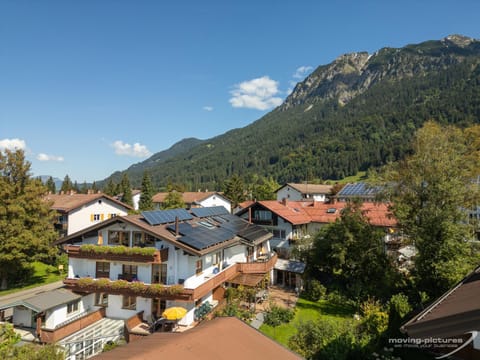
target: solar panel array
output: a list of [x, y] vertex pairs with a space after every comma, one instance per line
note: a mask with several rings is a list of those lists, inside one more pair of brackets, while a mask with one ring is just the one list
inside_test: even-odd
[[150, 225], [155, 226], [153, 225], [165, 224], [175, 222], [176, 218], [180, 221], [190, 220], [193, 219], [192, 215], [188, 211], [184, 209], [172, 209], [168, 210], [161, 210], [147, 211], [140, 213]]
[[358, 183], [352, 184], [347, 184], [344, 188], [340, 190], [337, 196], [341, 197], [342, 196], [361, 196], [374, 195], [378, 193], [380, 189], [379, 187], [370, 186], [362, 182]]
[[[196, 208], [201, 212], [191, 210], [196, 217], [203, 218], [210, 217], [207, 219], [197, 222], [195, 226], [188, 222], [182, 222], [186, 220], [192, 220], [193, 218], [186, 210], [182, 209], [142, 212], [142, 214], [150, 225], [166, 224], [174, 222], [177, 216], [179, 220], [178, 227], [179, 236], [178, 241], [187, 245], [197, 250], [203, 250], [207, 248], [224, 242], [233, 239], [237, 235], [248, 241], [252, 242], [269, 234], [268, 231], [256, 225], [248, 223], [239, 217], [232, 215], [223, 207], [215, 207], [213, 208]], [[167, 225], [167, 229], [173, 232], [177, 232], [177, 227], [175, 224]], [[201, 225], [208, 221], [209, 226]], [[209, 211], [204, 211], [207, 209], [212, 209]]]
[[[198, 250], [202, 250], [209, 247], [231, 239], [235, 237], [235, 233], [227, 229], [220, 227], [207, 228], [201, 225], [195, 227], [188, 223], [183, 223], [178, 226], [179, 232], [182, 236], [177, 240]], [[175, 225], [171, 225], [167, 227], [170, 230], [175, 231]]]
[[194, 216], [201, 218], [206, 217], [210, 217], [220, 215], [229, 214], [228, 210], [224, 208], [226, 207], [220, 206], [217, 206], [213, 207], [193, 208], [192, 207], [191, 212]]

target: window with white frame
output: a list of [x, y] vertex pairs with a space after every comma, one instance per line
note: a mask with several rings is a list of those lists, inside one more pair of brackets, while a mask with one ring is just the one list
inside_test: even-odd
[[123, 296], [122, 307], [124, 309], [136, 310], [136, 297], [134, 296]]
[[80, 301], [78, 300], [76, 301], [74, 301], [67, 304], [67, 315], [68, 315], [77, 311], [78, 311], [79, 307], [79, 305]]
[[108, 294], [106, 293], [96, 293], [95, 296], [95, 305], [98, 306], [102, 306], [104, 307], [108, 306]]

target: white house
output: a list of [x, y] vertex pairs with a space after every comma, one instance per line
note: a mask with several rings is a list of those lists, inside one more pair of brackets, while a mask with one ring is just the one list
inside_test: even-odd
[[293, 183], [288, 183], [276, 190], [278, 202], [284, 199], [291, 201], [311, 200], [320, 202], [324, 202], [328, 200], [329, 195], [333, 186], [332, 185], [316, 184], [303, 183], [299, 184]]
[[[46, 343], [54, 342], [64, 346], [67, 352], [67, 360], [74, 360], [76, 355], [88, 357], [101, 351], [106, 340], [123, 335], [128, 339], [150, 334], [148, 324], [160, 317], [166, 308], [180, 306], [187, 310], [186, 315], [178, 320], [178, 325], [190, 325], [204, 315], [202, 309], [214, 306], [224, 297], [225, 283], [259, 286], [272, 274], [272, 270], [277, 258], [270, 250], [271, 233], [234, 215], [230, 214], [222, 207], [147, 211], [139, 215], [116, 216], [57, 240], [56, 245], [63, 245], [69, 256], [68, 276], [64, 281], [65, 288], [46, 293], [42, 299], [29, 299], [0, 308], [14, 308], [13, 322], [31, 330], [40, 341]], [[101, 339], [93, 343], [91, 339]]]
[[[231, 212], [232, 202], [222, 194], [218, 192], [209, 192], [207, 191], [203, 192], [199, 191], [197, 192], [185, 192], [181, 193], [183, 202], [184, 202], [187, 209], [198, 207], [210, 207], [223, 206], [230, 214]], [[166, 198], [169, 193], [167, 192], [160, 192], [153, 196], [152, 200], [157, 209], [160, 209]]]
[[77, 232], [92, 225], [116, 216], [123, 216], [127, 215], [129, 210], [133, 210], [133, 208], [103, 193], [79, 194], [72, 192], [60, 194], [48, 194], [45, 198], [45, 200], [52, 203], [51, 208], [57, 211], [58, 217], [55, 226], [61, 237]]

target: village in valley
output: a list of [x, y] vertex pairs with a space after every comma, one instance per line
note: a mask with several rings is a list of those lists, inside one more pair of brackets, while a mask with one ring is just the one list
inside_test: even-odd
[[0, 359], [31, 360], [191, 360], [323, 360], [387, 360], [480, 359], [480, 36], [478, 22], [480, 2], [461, 0], [455, 3], [406, 1], [335, 2], [193, 1], [23, 1], [0, 1], [0, 68], [2, 72], [0, 95]]

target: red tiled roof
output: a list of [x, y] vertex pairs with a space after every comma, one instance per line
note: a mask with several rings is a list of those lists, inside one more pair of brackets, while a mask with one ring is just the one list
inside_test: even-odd
[[276, 214], [287, 221], [295, 225], [304, 224], [311, 222], [311, 218], [304, 210], [302, 206], [303, 202], [289, 201], [285, 201], [286, 205], [281, 202], [274, 200], [258, 201], [258, 203], [272, 212]]
[[[271, 200], [272, 201], [259, 201], [258, 203], [275, 214], [294, 225], [307, 224], [312, 222], [317, 223], [331, 223], [340, 218], [342, 209], [346, 207], [347, 203], [341, 202], [329, 204], [319, 202], [291, 201], [287, 201], [283, 202]], [[384, 227], [396, 227], [397, 221], [390, 212], [387, 204], [363, 203], [362, 209], [372, 225]], [[330, 210], [335, 209], [335, 211]]]
[[178, 333], [169, 333], [161, 332], [153, 334], [128, 344], [100, 354], [94, 359], [103, 360], [121, 360], [126, 359], [135, 360], [180, 359], [205, 360], [217, 359], [240, 360], [259, 360], [272, 359], [279, 360], [302, 359], [299, 355], [292, 352], [247, 324], [234, 317], [218, 317], [212, 320], [205, 321], [193, 329]]
[[102, 193], [88, 194], [79, 194], [76, 193], [72, 194], [49, 194], [45, 196], [45, 201], [52, 201], [53, 203], [51, 207], [52, 209], [65, 212], [69, 212], [99, 199], [104, 198], [109, 200], [128, 209], [133, 209], [132, 207], [107, 195]]

